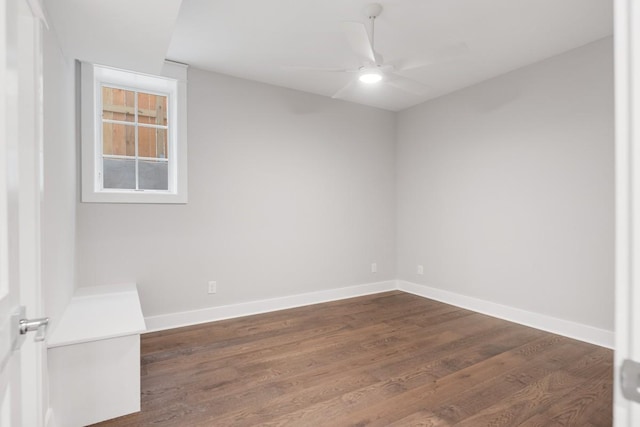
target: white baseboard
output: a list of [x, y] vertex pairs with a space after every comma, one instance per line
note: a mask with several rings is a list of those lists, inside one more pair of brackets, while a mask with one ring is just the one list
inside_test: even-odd
[[380, 282], [346, 287], [236, 304], [146, 317], [147, 332], [151, 332], [227, 319], [338, 300], [394, 290], [399, 290], [505, 320], [608, 348], [614, 349], [614, 332], [542, 314], [519, 309], [484, 300], [401, 280], [392, 280]]
[[515, 308], [459, 294], [409, 282], [399, 280], [396, 288], [402, 291], [438, 301], [516, 323], [575, 339], [608, 348], [614, 349], [614, 332], [541, 314]]
[[397, 289], [395, 280], [345, 287], [263, 300], [253, 301], [231, 305], [214, 307], [197, 310], [181, 312], [145, 317], [147, 332], [156, 331], [239, 317], [298, 307], [337, 300], [383, 292]]

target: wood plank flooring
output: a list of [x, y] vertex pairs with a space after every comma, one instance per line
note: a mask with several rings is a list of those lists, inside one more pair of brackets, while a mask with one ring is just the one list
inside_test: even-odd
[[105, 426], [460, 426], [468, 427], [491, 426], [558, 426], [603, 427], [612, 425], [612, 351], [394, 290], [385, 293], [148, 334], [142, 336], [142, 412], [98, 424]]

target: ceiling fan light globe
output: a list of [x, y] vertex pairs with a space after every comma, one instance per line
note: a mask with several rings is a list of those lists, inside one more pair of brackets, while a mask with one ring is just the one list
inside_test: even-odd
[[382, 76], [380, 73], [370, 72], [368, 73], [364, 73], [359, 76], [359, 80], [363, 83], [370, 84], [374, 84], [379, 82], [382, 80]]

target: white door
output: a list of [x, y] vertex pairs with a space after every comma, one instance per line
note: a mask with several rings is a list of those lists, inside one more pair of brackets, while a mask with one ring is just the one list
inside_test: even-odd
[[[42, 120], [42, 72], [41, 21], [35, 16], [43, 16], [38, 0], [0, 0], [0, 381], [0, 426], [42, 426], [44, 418], [43, 378], [46, 374], [44, 343], [33, 343], [33, 336], [19, 334], [18, 320], [41, 315], [42, 305], [40, 290], [40, 223]], [[20, 314], [20, 306], [26, 306], [25, 313]]]
[[640, 3], [636, 0], [615, 0], [616, 127], [616, 339], [614, 380], [614, 426], [619, 427], [640, 426], [640, 376], [640, 303]]

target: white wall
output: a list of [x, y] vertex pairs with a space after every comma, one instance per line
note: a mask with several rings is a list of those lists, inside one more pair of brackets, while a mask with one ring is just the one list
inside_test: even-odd
[[[614, 188], [613, 41], [608, 38], [399, 113], [397, 125], [397, 145], [398, 277], [404, 280], [613, 331], [614, 262]], [[424, 275], [415, 274], [417, 265], [424, 265]]]
[[46, 315], [52, 319], [51, 323], [53, 328], [75, 289], [75, 247], [76, 235], [75, 222], [77, 179], [75, 119], [75, 76], [74, 63], [64, 58], [59, 48], [54, 33], [50, 31], [44, 31], [43, 40], [44, 60], [44, 141], [43, 145], [44, 169], [44, 195], [42, 203], [42, 284]]
[[[612, 40], [608, 38], [399, 113], [392, 113], [194, 69], [189, 71], [189, 204], [181, 205], [77, 204], [77, 284], [82, 286], [137, 281], [146, 317], [317, 291], [395, 278], [607, 330], [613, 330], [613, 95]], [[218, 281], [218, 294], [206, 294], [207, 280]], [[370, 273], [370, 262], [378, 262], [379, 273]], [[415, 274], [418, 263], [426, 268], [424, 276]]]
[[[126, 205], [79, 203], [77, 214], [78, 252], [78, 286], [88, 286], [129, 281], [137, 281], [145, 317], [155, 315], [329, 289], [395, 278], [395, 114], [385, 111], [207, 72], [191, 69], [188, 76], [189, 202], [185, 205]], [[208, 280], [217, 280], [218, 293], [210, 296], [206, 291]], [[378, 262], [378, 274], [370, 273], [371, 262]]]

